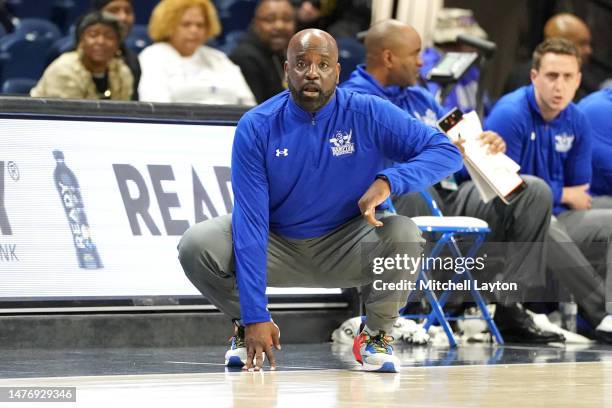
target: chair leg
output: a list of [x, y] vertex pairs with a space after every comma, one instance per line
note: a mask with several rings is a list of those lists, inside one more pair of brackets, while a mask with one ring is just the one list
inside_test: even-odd
[[[441, 325], [445, 332], [449, 341], [450, 347], [456, 347], [457, 345], [454, 335], [450, 326], [444, 315], [444, 313], [437, 300], [435, 295], [431, 289], [424, 290], [432, 308], [432, 312], [428, 317], [424, 325], [424, 329], [427, 331], [431, 325], [437, 321]], [[435, 316], [435, 320], [430, 318], [432, 314]]]
[[[486, 306], [486, 303], [479, 292], [470, 284], [470, 291], [483, 316], [491, 333], [498, 344], [502, 345], [504, 344], [504, 340]], [[479, 234], [474, 242], [468, 251], [467, 257], [474, 257], [484, 241], [484, 235]], [[450, 248], [454, 256], [458, 257], [462, 256], [459, 248], [455, 240], [452, 238]], [[474, 282], [473, 276], [468, 268], [464, 273], [464, 279]], [[445, 293], [441, 299], [443, 307], [446, 300]]]
[[[425, 331], [428, 331], [431, 326], [437, 322], [438, 322], [443, 329], [449, 341], [450, 347], [456, 347], [457, 343], [451, 328], [445, 316], [442, 308], [433, 290], [425, 288], [424, 291], [432, 310], [428, 316], [427, 314], [426, 320], [423, 327]], [[426, 271], [422, 269], [420, 273], [417, 281], [421, 280], [425, 282], [429, 281]]]
[[[472, 287], [470, 291], [480, 310], [484, 318], [491, 333], [495, 339], [498, 344], [502, 345], [504, 344], [504, 340], [486, 306], [486, 304], [480, 293], [474, 288]], [[470, 280], [473, 281], [470, 271], [466, 271]]]

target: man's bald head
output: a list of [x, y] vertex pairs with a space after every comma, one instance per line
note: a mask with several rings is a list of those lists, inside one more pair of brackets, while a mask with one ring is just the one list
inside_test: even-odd
[[367, 58], [378, 59], [385, 49], [395, 52], [399, 49], [406, 46], [406, 40], [413, 45], [418, 42], [419, 47], [421, 41], [419, 35], [414, 28], [397, 20], [385, 20], [372, 25], [366, 35], [364, 43], [366, 50]]
[[338, 56], [338, 49], [336, 41], [329, 33], [318, 29], [304, 29], [294, 35], [289, 42], [287, 52], [288, 59], [291, 53], [293, 54], [305, 51], [306, 49], [319, 50], [330, 54], [330, 56], [335, 56], [335, 62], [337, 62]]
[[418, 71], [422, 64], [420, 57], [421, 47], [421, 38], [417, 31], [409, 25], [396, 20], [386, 20], [374, 24], [368, 31], [365, 38], [366, 58], [366, 68], [383, 86], [390, 85], [407, 86], [416, 84], [418, 76]]
[[284, 67], [289, 90], [294, 101], [307, 112], [316, 112], [329, 102], [335, 92], [336, 86], [339, 81], [340, 66], [338, 62], [338, 50], [336, 42], [332, 36], [322, 30], [314, 29], [306, 29], [295, 34], [289, 42], [287, 52], [287, 60]]
[[585, 22], [573, 14], [565, 13], [561, 13], [550, 18], [545, 25], [544, 30], [544, 35], [546, 39], [559, 37], [564, 38], [572, 42], [578, 49], [582, 59], [585, 63], [592, 53], [591, 42], [591, 34], [589, 29]]

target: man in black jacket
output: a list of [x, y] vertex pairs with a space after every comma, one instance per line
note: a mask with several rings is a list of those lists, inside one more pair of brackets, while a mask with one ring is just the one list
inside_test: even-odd
[[263, 0], [258, 5], [250, 29], [241, 40], [230, 56], [231, 60], [240, 67], [242, 72], [258, 103], [262, 102], [287, 88], [284, 73], [283, 67], [287, 45], [295, 30], [295, 10], [288, 0]]

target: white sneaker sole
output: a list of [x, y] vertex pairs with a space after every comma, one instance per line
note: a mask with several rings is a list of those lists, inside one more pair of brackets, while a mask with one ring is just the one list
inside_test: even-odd
[[381, 364], [373, 364], [363, 363], [361, 370], [364, 371], [369, 372], [392, 373], [400, 373], [401, 367], [399, 363], [392, 361], [388, 361]]

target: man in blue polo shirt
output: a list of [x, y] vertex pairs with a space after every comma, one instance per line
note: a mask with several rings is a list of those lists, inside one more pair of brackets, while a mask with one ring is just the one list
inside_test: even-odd
[[[497, 198], [487, 203], [482, 201], [475, 185], [470, 180], [465, 170], [430, 191], [448, 215], [472, 216], [486, 220], [492, 230], [488, 239], [493, 242], [512, 242], [523, 243], [515, 247], [518, 251], [506, 257], [504, 275], [506, 279], [520, 282], [523, 288], [543, 285], [545, 252], [541, 250], [542, 245], [524, 245], [528, 242], [544, 242], [549, 225], [551, 201], [549, 189], [543, 181], [535, 177], [526, 177], [528, 188], [510, 205], [506, 205]], [[355, 92], [372, 94], [388, 100], [425, 123], [435, 127], [444, 114], [443, 109], [428, 91], [416, 85], [421, 64], [421, 40], [419, 34], [410, 26], [396, 20], [388, 20], [372, 25], [365, 38], [366, 64], [358, 66], [349, 79], [340, 86]], [[505, 339], [514, 342], [543, 343], [564, 341], [560, 334], [540, 331], [522, 307], [512, 302], [501, 302], [497, 307], [495, 320]], [[417, 193], [393, 198], [393, 202], [398, 213], [406, 216], [429, 215], [429, 209]], [[493, 132], [486, 132], [481, 136], [483, 143], [490, 145], [491, 152], [504, 151], [505, 144], [502, 138]]]
[[424, 241], [418, 228], [409, 218], [382, 212], [389, 197], [427, 188], [461, 167], [461, 155], [442, 133], [417, 121], [390, 103], [374, 97], [358, 95], [336, 88], [339, 77], [338, 50], [334, 39], [326, 32], [311, 29], [298, 32], [290, 41], [284, 67], [289, 89], [247, 112], [238, 123], [232, 151], [232, 185], [234, 196], [234, 214], [202, 222], [189, 229], [179, 243], [179, 258], [188, 278], [217, 307], [237, 323], [232, 347], [226, 354], [226, 364], [261, 370], [264, 354], [275, 368], [273, 346], [280, 348], [279, 331], [267, 310], [266, 286], [343, 287], [365, 286], [366, 325], [355, 341], [352, 353], [366, 371], [398, 372], [401, 363], [392, 353], [388, 334], [406, 299], [407, 291], [386, 289], [380, 283], [415, 281], [416, 273], [400, 265], [377, 271], [369, 265], [396, 255], [398, 244], [403, 244], [403, 254], [411, 258], [420, 258]]
[[[520, 88], [500, 99], [493, 109], [484, 126], [499, 133], [506, 142], [508, 155], [520, 164], [522, 173], [538, 176], [548, 183], [553, 193], [553, 212], [555, 216], [551, 223], [551, 239], [556, 245], [551, 245], [550, 251], [563, 251], [566, 243], [572, 241], [581, 245], [594, 247], [599, 245], [603, 248], [597, 256], [606, 258], [600, 263], [606, 266], [606, 316], [597, 327], [597, 334], [608, 341], [612, 340], [612, 248], [609, 244], [612, 240], [612, 211], [605, 209], [592, 209], [592, 198], [588, 191], [591, 181], [591, 128], [585, 115], [571, 102], [580, 83], [580, 57], [577, 49], [571, 42], [560, 38], [552, 38], [541, 43], [534, 52], [531, 74], [532, 85]], [[584, 272], [596, 276], [593, 270]]]
[[593, 208], [612, 208], [612, 121], [609, 119], [612, 112], [612, 88], [605, 88], [588, 96], [580, 101], [578, 107], [585, 115], [592, 128], [592, 165], [593, 173], [590, 192], [593, 194], [592, 205]]

